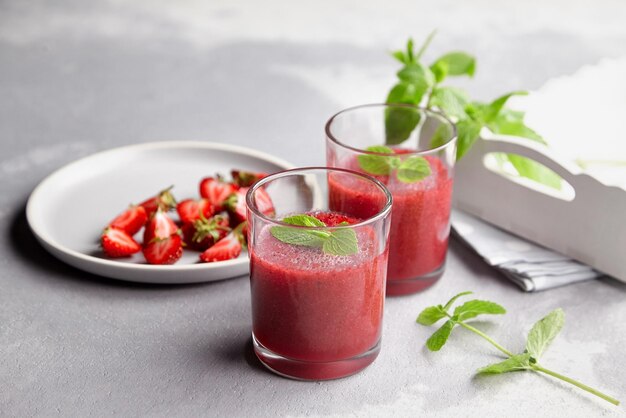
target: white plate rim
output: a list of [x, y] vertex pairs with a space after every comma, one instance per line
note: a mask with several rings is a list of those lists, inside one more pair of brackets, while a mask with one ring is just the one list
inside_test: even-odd
[[[216, 142], [196, 141], [180, 140], [182, 141], [164, 141], [148, 142], [123, 146], [96, 152], [73, 161], [56, 170], [43, 179], [30, 194], [26, 206], [26, 220], [35, 237], [46, 247], [54, 250], [53, 255], [58, 257], [55, 251], [74, 259], [108, 268], [128, 269], [132, 271], [149, 273], [167, 269], [171, 271], [198, 271], [232, 267], [249, 262], [246, 258], [223, 261], [212, 263], [204, 263], [180, 265], [158, 265], [127, 263], [91, 256], [69, 248], [59, 243], [53, 238], [44, 232], [34, 213], [41, 199], [39, 196], [45, 188], [59, 176], [88, 159], [105, 156], [112, 153], [116, 153], [126, 150], [132, 151], [176, 148], [200, 148], [233, 152], [264, 160], [287, 170], [296, 166], [278, 157], [246, 147]], [[68, 263], [83, 270], [85, 269], [74, 264]], [[62, 261], [67, 262], [64, 258]]]

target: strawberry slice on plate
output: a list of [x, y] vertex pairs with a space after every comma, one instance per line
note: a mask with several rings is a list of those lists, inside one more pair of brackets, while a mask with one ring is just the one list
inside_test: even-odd
[[[226, 208], [230, 212], [234, 219], [236, 224], [238, 224], [246, 220], [246, 194], [249, 188], [244, 187], [238, 190], [229, 197], [225, 204]], [[275, 215], [275, 210], [271, 198], [265, 189], [259, 188], [254, 192], [257, 208], [264, 214], [270, 216]]]
[[156, 195], [144, 201], [140, 204], [146, 211], [148, 218], [152, 217], [155, 212], [159, 209], [165, 212], [168, 211], [176, 206], [176, 201], [174, 197], [171, 192], [172, 186], [161, 191]]
[[144, 231], [143, 241], [145, 245], [156, 239], [164, 239], [178, 233], [179, 228], [169, 216], [159, 208], [148, 222]]
[[205, 251], [200, 254], [200, 260], [204, 262], [209, 262], [224, 261], [236, 258], [241, 254], [242, 249], [245, 244], [245, 239], [242, 233], [243, 229], [247, 223], [241, 223], [238, 227], [233, 230], [227, 235]]
[[143, 254], [146, 260], [150, 264], [156, 264], [160, 265], [169, 264], [173, 264], [181, 258], [183, 252], [182, 245], [182, 239], [179, 234], [174, 234], [165, 238], [155, 238], [144, 246], [143, 250]]
[[253, 172], [241, 170], [231, 170], [231, 174], [234, 183], [240, 187], [250, 187], [259, 180], [269, 175], [268, 173], [260, 172]]
[[237, 186], [233, 184], [225, 182], [219, 176], [216, 178], [212, 177], [208, 177], [201, 180], [199, 187], [201, 197], [208, 200], [215, 208], [216, 213], [223, 210], [223, 205], [226, 200], [232, 193], [236, 191]]
[[176, 209], [179, 215], [181, 222], [186, 223], [192, 223], [202, 218], [209, 219], [214, 213], [214, 207], [208, 199], [201, 199], [197, 200], [191, 199], [187, 199], [177, 204]]
[[182, 227], [183, 239], [188, 248], [199, 251], [205, 250], [226, 236], [231, 230], [229, 227], [229, 215], [225, 212], [208, 219], [203, 217], [192, 223], [184, 224]]
[[110, 227], [124, 231], [132, 236], [138, 232], [146, 223], [148, 219], [147, 212], [143, 206], [137, 205], [139, 206], [132, 206], [125, 211], [110, 222], [109, 227]]
[[131, 235], [120, 229], [109, 227], [106, 228], [101, 236], [101, 244], [103, 250], [108, 257], [117, 258], [128, 257], [140, 251], [141, 251], [141, 246], [133, 239]]

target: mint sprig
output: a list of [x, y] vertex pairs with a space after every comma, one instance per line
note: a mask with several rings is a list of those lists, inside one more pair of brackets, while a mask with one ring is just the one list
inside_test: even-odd
[[445, 345], [454, 328], [458, 325], [476, 334], [486, 340], [501, 352], [505, 354], [507, 358], [503, 361], [478, 369], [477, 373], [486, 375], [528, 370], [543, 373], [564, 381], [601, 398], [615, 405], [619, 405], [620, 401], [580, 382], [543, 367], [538, 363], [539, 359], [561, 330], [564, 324], [564, 313], [562, 309], [556, 309], [534, 324], [528, 336], [525, 349], [522, 353], [515, 354], [502, 346], [486, 334], [464, 321], [485, 314], [503, 314], [507, 311], [498, 304], [493, 302], [480, 300], [471, 300], [455, 308], [452, 315], [449, 311], [458, 298], [473, 293], [471, 292], [464, 292], [455, 296], [444, 305], [431, 306], [424, 309], [417, 318], [418, 323], [427, 326], [433, 325], [441, 319], [448, 318], [446, 322], [428, 338], [426, 345], [429, 350], [438, 351]]
[[[397, 73], [398, 81], [391, 89], [386, 99], [387, 103], [409, 104], [442, 111], [457, 123], [457, 160], [461, 159], [478, 139], [484, 127], [496, 134], [515, 135], [546, 144], [542, 137], [525, 125], [523, 112], [515, 111], [506, 108], [506, 104], [510, 97], [527, 93], [518, 91], [505, 94], [488, 103], [472, 101], [463, 89], [441, 85], [449, 77], [465, 76], [473, 77], [476, 70], [476, 59], [468, 53], [457, 51], [447, 53], [439, 57], [429, 67], [419, 61], [434, 36], [433, 31], [415, 54], [413, 41], [409, 39], [406, 49], [392, 52], [392, 56], [404, 65]], [[418, 126], [421, 116], [418, 110], [410, 108], [388, 108], [385, 115], [386, 144], [391, 145], [398, 145], [408, 139], [414, 129]], [[497, 159], [501, 169], [510, 164], [519, 175], [557, 189], [561, 188], [561, 178], [551, 170], [533, 160], [513, 154], [503, 154]], [[451, 137], [451, 132], [438, 131], [433, 137], [431, 143], [432, 147], [440, 146]]]
[[[277, 239], [288, 244], [301, 246], [321, 248], [324, 253], [339, 256], [346, 256], [358, 253], [358, 240], [355, 232], [352, 228], [314, 229], [295, 228], [287, 226], [273, 226], [270, 230], [271, 235]], [[290, 216], [282, 219], [283, 223], [297, 226], [323, 228], [327, 224], [312, 216], [304, 214]], [[339, 225], [349, 225], [346, 221]]]
[[396, 176], [398, 180], [404, 183], [414, 183], [422, 180], [431, 174], [431, 169], [427, 160], [420, 156], [413, 156], [403, 159], [395, 155], [393, 149], [385, 146], [371, 146], [365, 149], [365, 151], [391, 155], [362, 154], [357, 157], [358, 162], [361, 169], [370, 174], [377, 175], [391, 175], [394, 170], [396, 170]]

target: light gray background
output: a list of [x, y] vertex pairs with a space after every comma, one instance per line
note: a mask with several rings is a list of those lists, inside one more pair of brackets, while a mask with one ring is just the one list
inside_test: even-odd
[[472, 289], [481, 297], [501, 302], [511, 313], [480, 325], [512, 349], [521, 349], [530, 324], [555, 307], [564, 307], [568, 324], [546, 356], [545, 364], [625, 400], [626, 286], [608, 279], [535, 294], [525, 294], [481, 263], [477, 257], [454, 241], [451, 245], [448, 268], [441, 282], [425, 293], [386, 301], [383, 350], [378, 360], [364, 372], [343, 380], [320, 383], [294, 382], [263, 371], [251, 352], [249, 293], [247, 277], [205, 285], [181, 286], [144, 286], [106, 280], [68, 267], [46, 254], [30, 234], [24, 216], [24, 204], [32, 188], [54, 169], [91, 152], [131, 143], [175, 139], [222, 141], [267, 151], [299, 165], [323, 164], [323, 123], [332, 113], [348, 105], [383, 100], [397, 66], [385, 53], [402, 45], [409, 34], [420, 40], [435, 27], [439, 30], [427, 59], [453, 48], [469, 50], [480, 58], [476, 79], [462, 82], [476, 97], [485, 100], [510, 89], [537, 89], [550, 77], [570, 73], [603, 57], [626, 56], [626, 4], [622, 1], [572, 2], [568, 1], [376, 2], [263, 2], [77, 1], [41, 2], [2, 1], [0, 7], [0, 416], [166, 415], [171, 416], [307, 416], [419, 416], [616, 416], [624, 412], [544, 376], [524, 374], [472, 379], [474, 369], [499, 359], [487, 344], [461, 330], [440, 353], [429, 353], [422, 347], [431, 330], [414, 324], [415, 315], [428, 304], [439, 303], [457, 291]]

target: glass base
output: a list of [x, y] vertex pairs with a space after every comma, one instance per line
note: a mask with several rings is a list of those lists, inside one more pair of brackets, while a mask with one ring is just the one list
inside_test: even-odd
[[396, 296], [412, 294], [420, 292], [428, 288], [437, 282], [443, 274], [445, 269], [445, 262], [439, 268], [432, 272], [425, 275], [410, 279], [392, 280], [387, 279], [386, 295], [391, 296]]
[[271, 371], [281, 376], [297, 380], [312, 381], [327, 380], [336, 379], [352, 375], [362, 370], [371, 364], [377, 357], [380, 351], [381, 343], [380, 339], [371, 349], [360, 355], [348, 359], [326, 362], [310, 362], [284, 357], [273, 352], [262, 345], [252, 333], [253, 346], [255, 354], [264, 366]]

